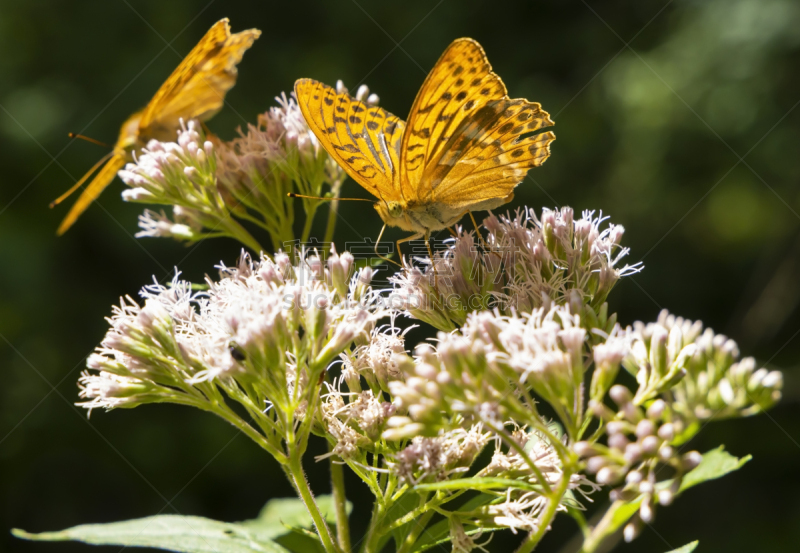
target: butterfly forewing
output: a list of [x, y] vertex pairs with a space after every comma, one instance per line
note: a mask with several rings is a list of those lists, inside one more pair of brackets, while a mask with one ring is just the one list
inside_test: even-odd
[[448, 144], [453, 135], [463, 122], [489, 102], [506, 97], [506, 89], [500, 78], [491, 71], [491, 67], [480, 45], [472, 39], [464, 38], [455, 41], [448, 47], [429, 74], [417, 96], [409, 116], [408, 129], [403, 140], [402, 184], [406, 197], [425, 197], [430, 195], [429, 183], [425, 182], [423, 175], [428, 167], [435, 166], [448, 151]]
[[144, 139], [154, 138], [171, 139], [180, 118], [207, 120], [223, 107], [226, 92], [234, 86], [237, 76], [237, 66], [246, 51], [260, 35], [260, 30], [252, 29], [231, 35], [228, 20], [224, 19], [215, 24], [189, 53], [156, 93], [143, 112], [140, 124], [140, 133]]
[[345, 170], [347, 174], [377, 198], [387, 201], [400, 200], [399, 179], [400, 154], [399, 150], [405, 126], [403, 121], [382, 108], [365, 104], [345, 93], [337, 93], [335, 89], [312, 79], [299, 79], [295, 85], [295, 94], [304, 117], [324, 148]]
[[226, 92], [235, 85], [237, 74], [236, 65], [240, 62], [244, 53], [260, 35], [260, 30], [252, 29], [231, 35], [228, 19], [222, 19], [213, 26], [183, 60], [159, 89], [144, 109], [130, 117], [124, 124], [114, 149], [114, 155], [82, 193], [78, 200], [72, 207], [58, 229], [58, 234], [63, 234], [112, 181], [116, 172], [130, 156], [130, 150], [146, 143], [149, 139], [173, 140], [181, 119], [194, 119], [207, 120], [222, 107]]

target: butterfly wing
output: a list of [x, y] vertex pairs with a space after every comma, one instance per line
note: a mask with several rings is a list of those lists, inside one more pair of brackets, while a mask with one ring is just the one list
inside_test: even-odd
[[215, 114], [223, 105], [225, 94], [235, 83], [237, 75], [236, 65], [240, 62], [244, 53], [260, 35], [260, 30], [252, 29], [231, 35], [228, 19], [222, 19], [210, 29], [173, 72], [142, 111], [134, 114], [123, 125], [113, 155], [82, 193], [58, 228], [58, 235], [63, 234], [113, 180], [115, 173], [124, 166], [128, 149], [136, 146], [140, 141], [154, 138], [173, 141], [181, 118], [206, 120]]
[[537, 103], [508, 99], [505, 84], [492, 70], [484, 51], [475, 40], [463, 38], [455, 41], [445, 51], [424, 82], [412, 108], [403, 142], [401, 168], [401, 183], [406, 198], [416, 198], [420, 204], [440, 203], [462, 210], [491, 198], [505, 198], [522, 179], [529, 168], [541, 164], [549, 154], [549, 144], [555, 137], [550, 131], [536, 136], [531, 134], [554, 124]]
[[72, 226], [77, 219], [88, 207], [95, 199], [113, 180], [117, 172], [124, 167], [126, 160], [125, 152], [115, 152], [95, 176], [72, 207], [58, 228], [57, 234], [61, 235]]
[[[432, 161], [425, 169], [422, 180], [425, 184], [423, 201], [439, 203], [463, 210], [494, 198], [506, 198], [525, 177], [529, 169], [539, 166], [550, 156], [550, 143], [556, 138], [552, 132], [541, 130], [554, 125], [548, 113], [542, 110], [539, 104], [522, 99], [500, 99], [488, 103], [462, 122], [449, 138], [440, 156]], [[500, 201], [491, 207], [481, 209], [496, 207], [506, 201]]]
[[213, 25], [179, 65], [156, 93], [142, 113], [139, 130], [140, 135], [144, 138], [174, 139], [174, 133], [181, 118], [207, 120], [219, 111], [223, 105], [226, 92], [234, 86], [237, 76], [237, 66], [246, 51], [262, 33], [255, 28], [231, 35], [228, 19], [222, 19]]
[[400, 196], [399, 181], [400, 155], [399, 150], [405, 126], [403, 121], [380, 107], [367, 105], [345, 93], [339, 94], [331, 87], [311, 79], [300, 79], [295, 84], [295, 93], [304, 118], [327, 153], [358, 183], [376, 197], [385, 201], [399, 200]]

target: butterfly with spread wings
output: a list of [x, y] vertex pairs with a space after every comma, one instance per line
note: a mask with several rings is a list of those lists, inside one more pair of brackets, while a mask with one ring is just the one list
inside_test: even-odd
[[326, 85], [311, 79], [300, 79], [294, 84], [298, 103], [307, 122], [329, 155], [337, 161], [353, 179], [380, 200], [373, 205], [384, 223], [414, 233], [397, 244], [424, 237], [428, 246], [431, 232], [450, 227], [468, 212], [495, 208], [513, 200], [513, 190], [525, 177], [529, 169], [539, 166], [548, 158], [555, 135], [547, 129], [555, 124], [539, 104], [522, 99], [510, 99], [501, 78], [494, 73], [482, 48], [474, 39], [460, 38], [450, 44], [427, 77], [418, 93], [406, 122], [379, 107], [367, 105]]
[[182, 61], [156, 93], [145, 108], [133, 114], [123, 123], [119, 137], [111, 152], [103, 158], [67, 192], [52, 203], [51, 207], [58, 204], [81, 186], [95, 171], [99, 170], [63, 220], [57, 231], [59, 235], [67, 231], [77, 219], [111, 182], [117, 173], [131, 157], [133, 150], [144, 147], [150, 139], [174, 140], [181, 119], [208, 120], [223, 107], [225, 95], [235, 84], [237, 76], [237, 66], [246, 51], [262, 33], [255, 28], [231, 35], [228, 19], [222, 19], [212, 26], [199, 42]]

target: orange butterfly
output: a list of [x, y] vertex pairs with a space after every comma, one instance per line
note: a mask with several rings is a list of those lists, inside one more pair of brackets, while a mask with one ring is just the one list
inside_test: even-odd
[[410, 111], [407, 123], [381, 108], [367, 105], [326, 85], [310, 79], [300, 79], [294, 84], [298, 103], [307, 122], [329, 155], [336, 160], [355, 181], [380, 200], [374, 207], [386, 225], [398, 227], [414, 234], [397, 244], [424, 237], [429, 246], [430, 232], [450, 227], [468, 212], [495, 208], [513, 200], [513, 190], [524, 178], [530, 168], [539, 166], [548, 158], [554, 133], [542, 130], [555, 124], [540, 105], [523, 99], [509, 99], [504, 83], [492, 70], [482, 47], [473, 39], [463, 38], [454, 41], [445, 51], [425, 80]]
[[241, 60], [244, 53], [261, 34], [261, 30], [251, 29], [231, 35], [228, 18], [217, 21], [183, 60], [159, 89], [144, 109], [133, 114], [123, 123], [119, 137], [112, 151], [91, 168], [72, 188], [52, 203], [51, 207], [61, 202], [84, 183], [95, 171], [99, 171], [72, 207], [56, 232], [60, 235], [70, 228], [77, 219], [111, 182], [116, 174], [130, 158], [133, 151], [144, 146], [151, 139], [174, 140], [181, 119], [197, 119], [204, 121], [212, 117], [222, 108], [226, 92], [234, 86], [237, 76], [237, 65]]

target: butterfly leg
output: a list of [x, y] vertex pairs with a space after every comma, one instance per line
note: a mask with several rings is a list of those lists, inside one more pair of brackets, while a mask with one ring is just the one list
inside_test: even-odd
[[488, 245], [485, 241], [481, 233], [477, 222], [471, 210], [468, 212], [473, 223], [478, 237], [485, 251], [495, 255], [502, 260], [501, 255], [496, 252], [490, 249]]
[[[380, 254], [378, 248], [380, 242], [383, 234], [387, 225], [384, 224], [380, 232], [375, 245], [374, 251], [377, 257], [383, 260], [387, 261], [396, 265], [402, 268], [402, 264]], [[399, 244], [398, 247], [398, 256], [399, 255]], [[402, 258], [400, 255], [400, 257], [402, 263]]]
[[400, 243], [412, 241], [424, 237], [425, 241], [434, 275], [434, 286], [438, 294], [437, 279], [437, 274], [436, 267], [434, 263], [434, 257], [430, 243], [430, 231], [426, 231], [423, 236], [423, 233], [418, 233], [404, 239], [397, 241], [398, 252], [400, 249]]
[[[417, 233], [401, 240], [396, 241], [397, 246], [398, 254], [402, 262], [403, 259], [402, 254], [400, 247], [400, 243], [409, 242], [423, 237], [423, 233]], [[413, 258], [412, 261], [413, 264]]]
[[425, 235], [425, 239], [426, 245], [429, 255], [431, 262], [431, 266], [433, 270], [434, 278], [434, 288], [438, 295], [437, 274], [436, 267], [434, 257], [430, 243], [430, 231], [426, 231]]

